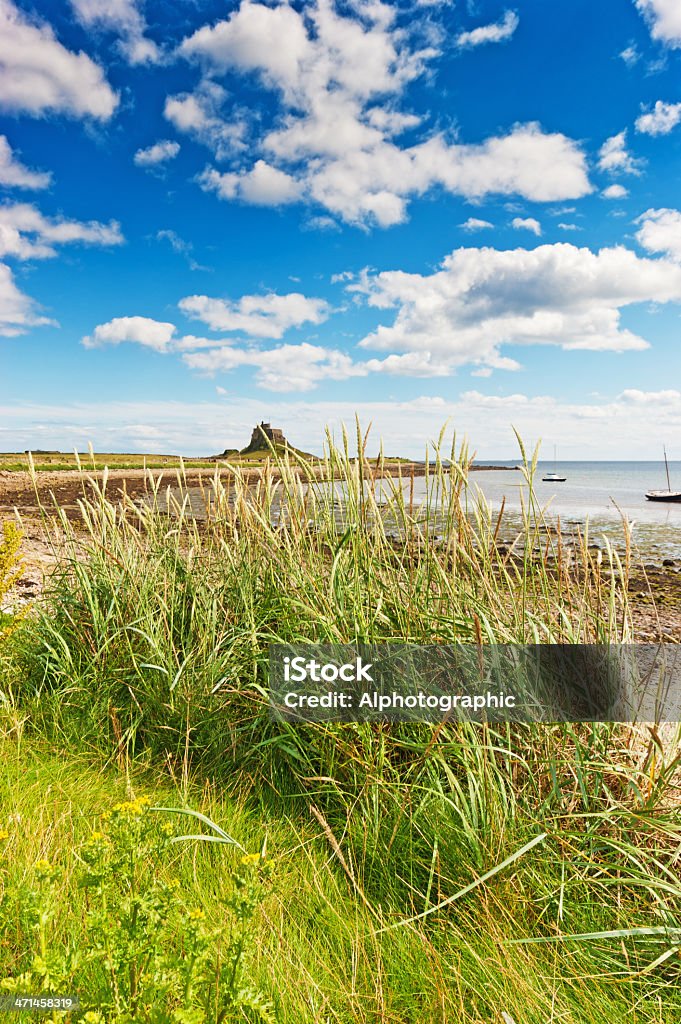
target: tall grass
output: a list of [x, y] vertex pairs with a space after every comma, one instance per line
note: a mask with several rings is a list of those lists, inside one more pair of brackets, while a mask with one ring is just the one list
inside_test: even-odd
[[216, 474], [203, 496], [205, 518], [196, 518], [182, 472], [171, 487], [149, 474], [150, 498], [142, 504], [108, 499], [106, 476], [95, 488], [94, 497], [81, 502], [82, 528], [77, 531], [57, 508], [64, 543], [43, 604], [20, 637], [21, 691], [34, 697], [49, 728], [94, 744], [105, 742], [121, 753], [147, 751], [181, 764], [199, 759], [206, 773], [229, 774], [228, 764], [238, 764], [242, 777], [263, 779], [275, 789], [314, 775], [331, 775], [356, 788], [355, 759], [380, 774], [398, 764], [400, 779], [422, 771], [452, 732], [439, 728], [432, 744], [429, 730], [389, 730], [375, 726], [287, 728], [271, 724], [263, 711], [269, 643], [409, 641], [415, 643], [490, 642], [605, 642], [629, 639], [630, 622], [626, 598], [626, 568], [612, 551], [594, 556], [584, 539], [570, 548], [559, 531], [550, 532], [532, 487], [534, 461], [525, 463], [528, 497], [513, 550], [499, 549], [500, 521], [469, 484], [469, 456], [465, 446], [443, 453], [440, 444], [426, 466], [423, 503], [413, 501], [413, 479], [382, 477], [382, 459], [370, 466], [364, 456], [366, 440], [358, 430], [356, 455], [345, 438], [340, 450], [329, 441], [320, 465], [275, 453], [257, 482], [237, 467], [225, 480]]
[[[366, 439], [358, 430], [356, 451], [327, 442], [326, 456], [317, 466], [275, 452], [257, 483], [239, 468], [204, 489], [205, 518], [196, 518], [183, 472], [171, 483], [149, 474], [150, 500], [140, 504], [108, 497], [106, 478], [81, 505], [82, 523], [77, 529], [54, 509], [64, 541], [44, 601], [14, 634], [4, 658], [5, 689], [15, 710], [7, 728], [101, 756], [126, 771], [145, 765], [168, 771], [187, 802], [196, 779], [216, 785], [221, 793], [314, 834], [333, 869], [335, 896], [325, 899], [317, 874], [318, 909], [282, 906], [276, 921], [282, 937], [279, 972], [301, 971], [311, 1001], [301, 1020], [500, 1021], [502, 1010], [520, 1021], [606, 1021], [627, 1013], [644, 1022], [678, 1020], [676, 931], [679, 927], [677, 865], [681, 831], [674, 807], [677, 764], [658, 743], [616, 726], [290, 724], [271, 722], [266, 711], [266, 665], [269, 643], [410, 641], [416, 643], [624, 642], [632, 636], [626, 589], [629, 560], [608, 549], [595, 555], [584, 536], [571, 545], [548, 521], [531, 487], [536, 456], [524, 460], [527, 498], [514, 544], [501, 545], [505, 522], [474, 494], [467, 447], [435, 448], [426, 467], [424, 503], [415, 502], [413, 478], [382, 478], [384, 463], [365, 459]], [[326, 994], [330, 975], [348, 970], [349, 956], [353, 975], [342, 983], [353, 996], [339, 1012]], [[311, 969], [299, 958], [307, 927], [327, 949]], [[383, 1003], [355, 996], [380, 981]], [[507, 945], [520, 938], [563, 940], [539, 945]]]

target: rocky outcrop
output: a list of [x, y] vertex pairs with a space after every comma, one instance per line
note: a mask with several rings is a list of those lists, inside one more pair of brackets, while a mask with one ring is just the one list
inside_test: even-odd
[[241, 454], [249, 454], [258, 451], [266, 452], [271, 450], [271, 446], [287, 448], [291, 447], [280, 429], [272, 427], [270, 423], [262, 422], [253, 429], [251, 439], [247, 447], [241, 450]]

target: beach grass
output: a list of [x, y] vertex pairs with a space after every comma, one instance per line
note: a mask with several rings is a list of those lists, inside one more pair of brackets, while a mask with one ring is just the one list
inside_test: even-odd
[[[678, 851], [681, 847], [676, 754], [657, 734], [609, 724], [287, 724], [268, 717], [266, 696], [268, 644], [305, 642], [520, 643], [611, 643], [632, 638], [626, 586], [630, 557], [569, 544], [548, 525], [531, 487], [535, 456], [524, 458], [529, 496], [513, 548], [500, 550], [501, 521], [469, 488], [467, 447], [437, 445], [428, 460], [424, 504], [415, 503], [410, 477], [379, 483], [382, 463], [364, 460], [366, 438], [358, 431], [356, 445], [327, 443], [322, 487], [302, 460], [275, 453], [255, 485], [236, 465], [227, 481], [217, 475], [204, 493], [205, 516], [197, 519], [180, 469], [176, 480], [150, 478], [150, 498], [141, 503], [108, 499], [106, 478], [83, 507], [78, 528], [54, 508], [43, 513], [58, 524], [59, 561], [42, 599], [1, 644], [2, 813], [11, 825], [2, 878], [5, 891], [39, 885], [37, 862], [57, 863], [63, 900], [49, 927], [58, 949], [85, 948], [86, 891], [78, 888], [78, 850], [111, 804], [146, 796], [151, 804], [200, 811], [250, 853], [265, 850], [274, 867], [249, 920], [247, 971], [277, 1020], [295, 1022], [531, 1022], [678, 1021], [680, 1012]], [[148, 868], [150, 877], [180, 877], [185, 911], [201, 910], [216, 927], [235, 884], [238, 850], [231, 844], [195, 840], [174, 844]], [[5, 923], [0, 976], [25, 971], [35, 953], [30, 934]], [[106, 1003], [102, 976], [84, 969], [74, 974], [93, 1006]], [[197, 818], [189, 828], [172, 815], [172, 829], [219, 835]], [[186, 938], [180, 930], [164, 942], [181, 961]], [[267, 1019], [241, 1007], [233, 1020]]]

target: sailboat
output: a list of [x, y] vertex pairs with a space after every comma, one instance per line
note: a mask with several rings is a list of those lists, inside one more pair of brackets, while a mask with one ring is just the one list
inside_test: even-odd
[[556, 447], [554, 444], [554, 471], [545, 473], [542, 478], [542, 482], [566, 482], [566, 477], [561, 475], [557, 472], [556, 455]]
[[663, 447], [664, 459], [668, 489], [666, 490], [655, 490], [647, 491], [645, 495], [648, 500], [660, 502], [674, 502], [681, 503], [681, 491], [673, 491], [671, 488], [667, 456], [666, 447]]

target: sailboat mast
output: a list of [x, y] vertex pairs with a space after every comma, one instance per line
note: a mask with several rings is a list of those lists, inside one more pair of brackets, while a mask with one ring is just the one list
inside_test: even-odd
[[666, 450], [666, 446], [663, 446], [664, 457], [668, 489], [671, 493], [671, 487], [669, 473], [667, 455]]

